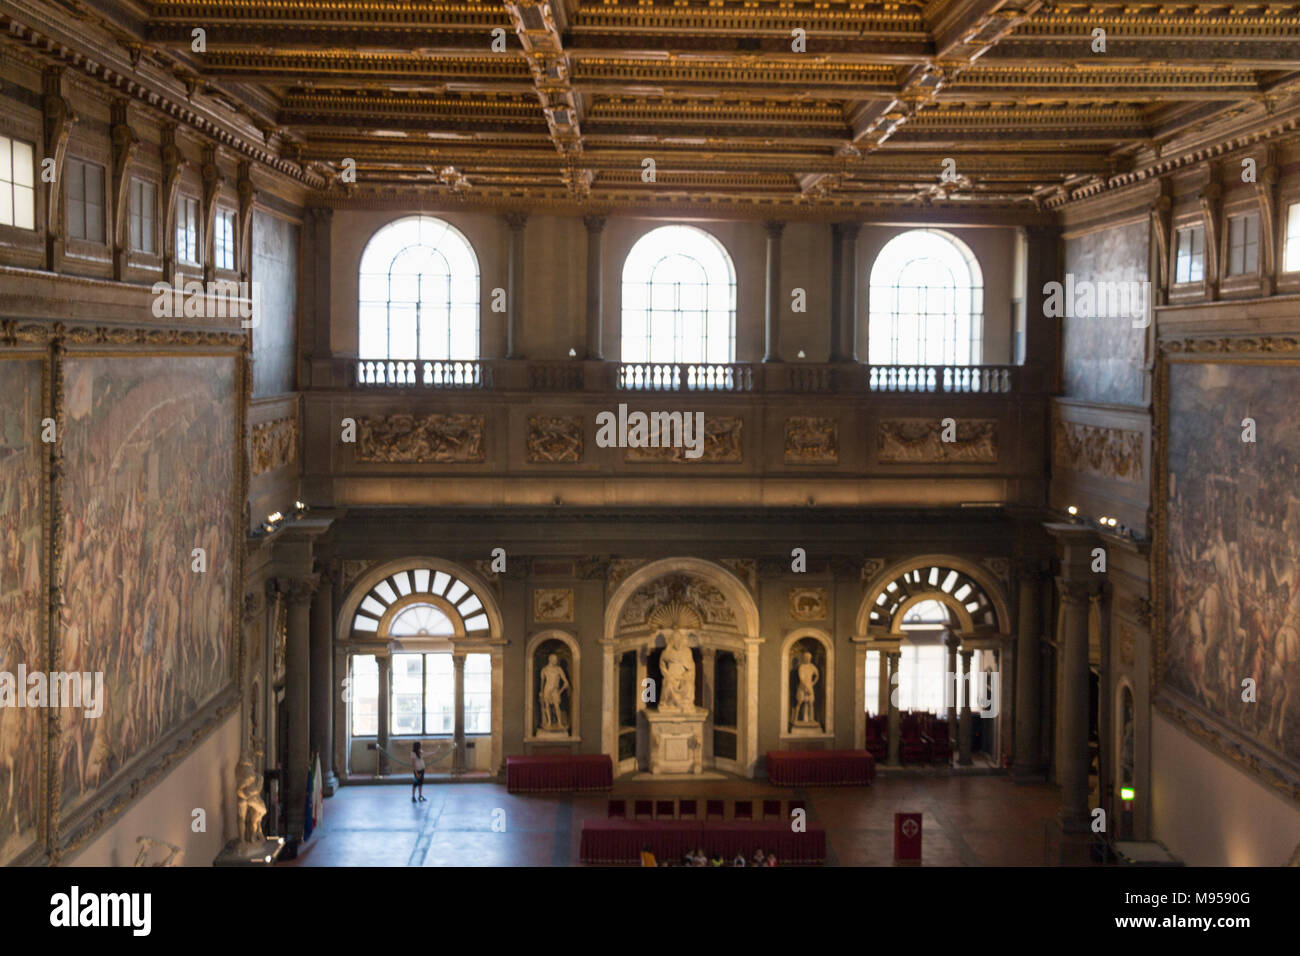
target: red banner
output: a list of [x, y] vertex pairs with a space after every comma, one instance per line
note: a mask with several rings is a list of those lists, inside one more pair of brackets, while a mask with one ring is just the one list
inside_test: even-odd
[[894, 824], [894, 863], [920, 864], [922, 848], [922, 813], [896, 813]]

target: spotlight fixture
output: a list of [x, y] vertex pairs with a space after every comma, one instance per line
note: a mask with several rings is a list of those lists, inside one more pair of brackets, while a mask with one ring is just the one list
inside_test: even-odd
[[309, 510], [307, 504], [299, 500], [295, 502], [295, 509], [296, 517], [300, 517]]
[[1076, 506], [1070, 505], [1067, 510], [1069, 514], [1073, 517], [1078, 516], [1078, 510]]
[[576, 349], [571, 347], [568, 352], [568, 356], [571, 358], [576, 358], [577, 356]]
[[805, 354], [804, 350], [800, 349], [797, 354], [797, 358], [802, 359], [806, 358], [806, 354]]
[[283, 521], [283, 516], [281, 512], [277, 511], [270, 514], [268, 514], [262, 525], [263, 531], [269, 534], [275, 532]]

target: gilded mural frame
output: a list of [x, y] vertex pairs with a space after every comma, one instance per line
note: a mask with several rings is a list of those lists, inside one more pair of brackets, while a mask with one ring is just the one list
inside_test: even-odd
[[1213, 337], [1160, 340], [1155, 367], [1151, 502], [1155, 521], [1153, 546], [1150, 550], [1153, 619], [1150, 688], [1152, 704], [1159, 712], [1242, 769], [1293, 801], [1300, 802], [1300, 770], [1285, 756], [1246, 737], [1189, 698], [1165, 684], [1163, 677], [1167, 649], [1166, 566], [1166, 545], [1168, 537], [1169, 369], [1173, 363], [1209, 363], [1300, 367], [1300, 336], [1276, 336], [1268, 337]]
[[[53, 363], [50, 326], [43, 323], [0, 322], [0, 361], [39, 362], [41, 367], [41, 418], [51, 417]], [[52, 481], [55, 444], [47, 444], [42, 453], [43, 464], [41, 478], [41, 541], [38, 591], [43, 597], [38, 603], [39, 615], [38, 633], [41, 638], [42, 654], [37, 666], [46, 673], [52, 669], [53, 624], [50, 610], [52, 593], [50, 587], [51, 549]], [[17, 866], [45, 865], [50, 862], [51, 825], [52, 820], [49, 781], [51, 770], [51, 720], [56, 711], [48, 708], [39, 741], [37, 772], [37, 817], [32, 840], [19, 848], [8, 861], [0, 861], [0, 865]]]
[[[59, 435], [66, 425], [63, 386], [64, 363], [67, 358], [234, 358], [234, 372], [230, 397], [238, 446], [234, 455], [235, 478], [230, 493], [233, 560], [228, 628], [229, 662], [225, 682], [209, 700], [121, 770], [118, 778], [102, 787], [74, 812], [64, 815], [59, 801], [63, 789], [59, 766], [52, 760], [45, 782], [49, 821], [47, 848], [49, 862], [56, 864], [100, 833], [195, 749], [241, 705], [244, 655], [243, 617], [246, 527], [243, 507], [248, 497], [250, 440], [248, 414], [252, 384], [247, 335], [239, 332], [87, 327], [66, 328], [54, 325], [51, 377], [51, 408]], [[62, 498], [62, 443], [54, 444], [51, 453], [51, 504], [47, 531], [51, 545], [50, 572], [50, 609], [62, 605], [64, 564]], [[58, 670], [60, 645], [56, 615], [50, 614], [51, 670]], [[43, 750], [52, 748], [57, 738], [54, 712]]]

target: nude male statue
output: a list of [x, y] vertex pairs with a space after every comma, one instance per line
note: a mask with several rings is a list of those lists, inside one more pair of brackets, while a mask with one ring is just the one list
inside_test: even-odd
[[546, 730], [564, 729], [567, 723], [562, 704], [562, 694], [570, 689], [570, 684], [562, 668], [558, 663], [558, 656], [553, 653], [548, 655], [548, 662], [541, 670], [541, 686], [540, 695], [542, 728]]
[[797, 670], [798, 686], [796, 696], [795, 724], [815, 724], [815, 687], [820, 678], [819, 669], [812, 662], [812, 653], [803, 650]]

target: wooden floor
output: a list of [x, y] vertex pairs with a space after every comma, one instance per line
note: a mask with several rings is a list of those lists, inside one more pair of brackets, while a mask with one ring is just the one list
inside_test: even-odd
[[[798, 797], [808, 801], [809, 817], [827, 828], [829, 866], [892, 865], [893, 813], [923, 812], [923, 864], [937, 866], [1037, 866], [1045, 864], [1045, 824], [1057, 814], [1060, 791], [1048, 784], [1017, 785], [1003, 775], [883, 776], [867, 788], [779, 788], [738, 780], [661, 784], [617, 783], [611, 794], [512, 795], [499, 783], [425, 784], [426, 803], [411, 803], [409, 785], [346, 786], [324, 803], [324, 822], [297, 860], [284, 865], [335, 866], [576, 866], [583, 820], [605, 818], [608, 797], [683, 796], [735, 798]], [[504, 821], [504, 832], [493, 831], [494, 819]]]

